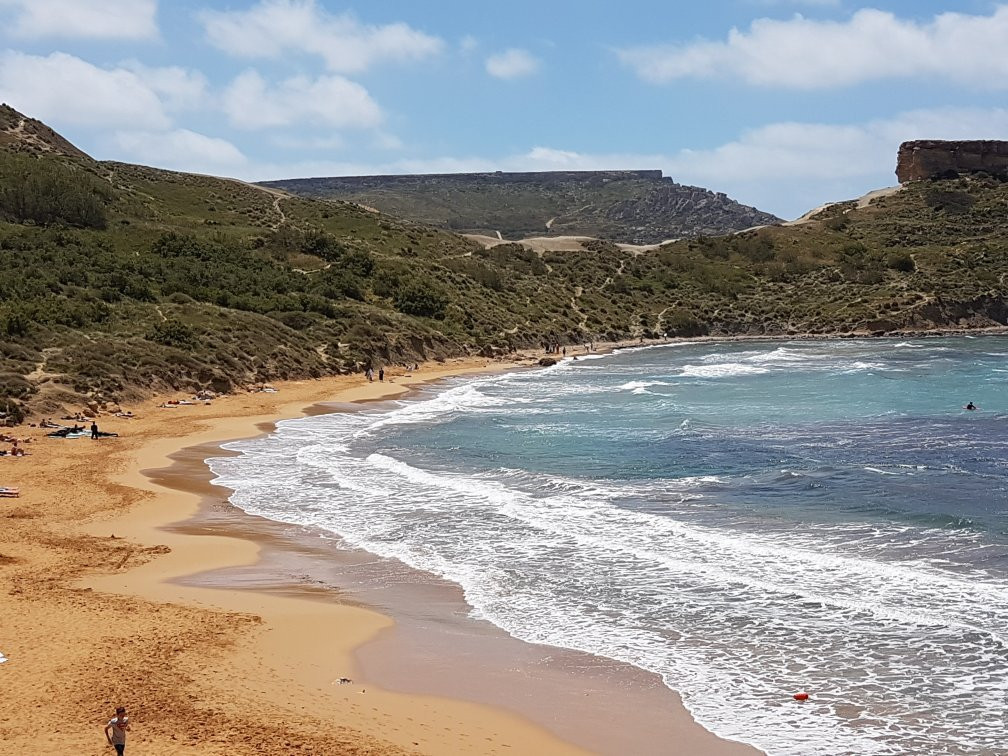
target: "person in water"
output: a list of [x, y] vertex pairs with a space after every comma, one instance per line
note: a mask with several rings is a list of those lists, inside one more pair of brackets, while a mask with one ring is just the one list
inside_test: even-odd
[[977, 408], [971, 400], [964, 408], [964, 409], [969, 410], [976, 410]]

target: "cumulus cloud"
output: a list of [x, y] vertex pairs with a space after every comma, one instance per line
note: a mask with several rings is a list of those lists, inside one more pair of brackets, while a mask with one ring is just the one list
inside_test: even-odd
[[492, 76], [503, 79], [512, 79], [530, 75], [536, 72], [539, 66], [539, 61], [528, 52], [521, 49], [512, 48], [501, 53], [490, 56], [486, 61], [486, 70]]
[[933, 77], [954, 81], [980, 89], [1008, 89], [1008, 5], [999, 5], [989, 16], [943, 13], [924, 23], [896, 18], [892, 13], [871, 9], [859, 10], [848, 21], [816, 21], [797, 16], [789, 20], [757, 19], [746, 32], [733, 28], [725, 41], [702, 41], [670, 46], [629, 48], [618, 51], [618, 56], [644, 79], [660, 84], [683, 78], [733, 77], [754, 85], [812, 89], [849, 85], [886, 78]]
[[303, 123], [341, 128], [360, 128], [376, 126], [382, 119], [381, 110], [364, 87], [341, 76], [329, 75], [313, 79], [305, 76], [296, 76], [272, 86], [256, 71], [250, 70], [241, 74], [228, 86], [223, 95], [222, 107], [233, 126], [248, 129], [259, 129]]
[[910, 111], [888, 118], [848, 125], [794, 122], [771, 124], [745, 132], [738, 139], [712, 149], [682, 151], [669, 157], [662, 167], [677, 180], [725, 191], [736, 198], [787, 218], [793, 218], [822, 203], [856, 197], [874, 189], [895, 184], [896, 153], [900, 142], [915, 139], [1008, 139], [1008, 108], [943, 108]]
[[245, 58], [276, 58], [298, 52], [321, 57], [331, 71], [349, 73], [362, 71], [379, 62], [418, 60], [441, 52], [443, 41], [414, 29], [403, 23], [374, 26], [361, 24], [352, 14], [330, 14], [314, 0], [262, 0], [247, 11], [203, 11], [197, 15], [211, 44], [232, 55]]
[[116, 126], [128, 123], [140, 128], [167, 128], [170, 122], [158, 93], [134, 71], [123, 68], [101, 68], [73, 56], [57, 52], [45, 57], [7, 51], [0, 53], [0, 99], [31, 116], [56, 123], [75, 124], [91, 126]]
[[112, 141], [118, 152], [137, 162], [158, 167], [191, 172], [228, 175], [245, 167], [249, 161], [241, 151], [231, 143], [223, 139], [211, 137], [185, 129], [162, 131], [119, 131], [114, 133]]
[[13, 14], [13, 21], [6, 25], [13, 34], [26, 37], [58, 36], [103, 39], [144, 39], [156, 37], [158, 33], [156, 21], [157, 0], [0, 0], [0, 19], [7, 15], [6, 8]]
[[765, 183], [812, 179], [844, 179], [873, 176], [886, 177], [889, 184], [895, 183], [894, 173], [897, 148], [902, 141], [918, 139], [1008, 139], [1008, 109], [946, 108], [909, 111], [890, 118], [874, 120], [866, 123], [846, 125], [789, 122], [772, 124], [748, 131], [734, 141], [710, 150], [694, 151], [685, 150], [672, 157], [669, 168], [702, 181]]
[[208, 95], [208, 83], [206, 77], [200, 72], [176, 66], [164, 67], [150, 67], [133, 60], [122, 63], [122, 67], [132, 72], [154, 92], [160, 97], [167, 108], [175, 111], [188, 110], [200, 107], [206, 103]]

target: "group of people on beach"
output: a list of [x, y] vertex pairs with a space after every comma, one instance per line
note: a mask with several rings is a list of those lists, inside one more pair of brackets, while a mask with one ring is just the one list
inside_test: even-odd
[[0, 433], [0, 442], [13, 444], [10, 450], [0, 450], [0, 456], [10, 455], [15, 457], [20, 456], [24, 456], [28, 453], [21, 444], [24, 443], [31, 443], [32, 439], [28, 437], [20, 438], [4, 433]]
[[[373, 368], [369, 366], [365, 371], [365, 376], [369, 382], [373, 381], [375, 374]], [[383, 367], [379, 367], [378, 374], [378, 379], [381, 383], [384, 381], [385, 372]]]
[[[567, 356], [567, 346], [563, 345], [558, 342], [549, 342], [544, 344], [545, 354], [559, 354], [562, 356]], [[585, 342], [583, 345], [585, 353], [591, 352], [595, 350], [595, 342]]]

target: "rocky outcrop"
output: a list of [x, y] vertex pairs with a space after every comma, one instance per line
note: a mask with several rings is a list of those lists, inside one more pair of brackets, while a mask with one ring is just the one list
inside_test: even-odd
[[899, 148], [896, 171], [900, 183], [919, 180], [949, 178], [979, 172], [1008, 177], [1008, 141], [984, 140], [961, 141], [922, 140], [905, 142]]

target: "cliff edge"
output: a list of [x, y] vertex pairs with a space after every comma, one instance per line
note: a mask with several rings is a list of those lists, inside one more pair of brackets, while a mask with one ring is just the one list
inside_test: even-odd
[[931, 140], [905, 141], [899, 148], [896, 171], [900, 183], [920, 180], [950, 178], [966, 174], [983, 172], [992, 175], [1008, 177], [1008, 141], [984, 140], [957, 141]]

